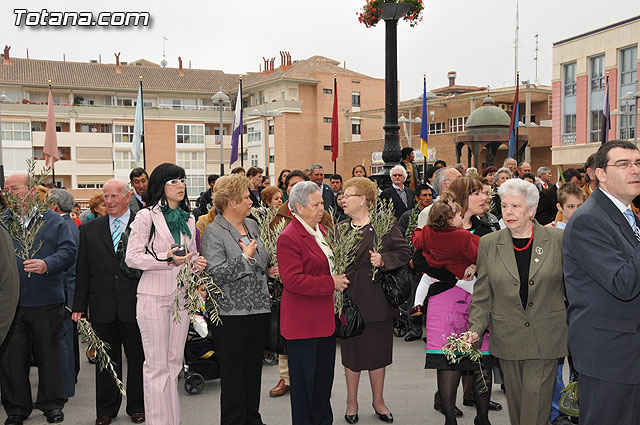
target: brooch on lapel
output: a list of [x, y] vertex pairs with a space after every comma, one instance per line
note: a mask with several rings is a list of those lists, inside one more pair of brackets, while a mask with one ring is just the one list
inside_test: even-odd
[[542, 255], [544, 251], [543, 250], [541, 247], [537, 246], [535, 249], [536, 254], [541, 255]]

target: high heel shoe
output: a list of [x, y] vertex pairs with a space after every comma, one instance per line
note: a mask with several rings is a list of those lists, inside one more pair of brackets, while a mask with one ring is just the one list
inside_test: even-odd
[[353, 415], [349, 415], [345, 413], [344, 417], [346, 422], [350, 424], [354, 424], [358, 422], [359, 420], [358, 414], [356, 408], [356, 413]]
[[372, 406], [374, 409], [375, 414], [378, 416], [378, 419], [384, 422], [389, 423], [393, 423], [393, 416], [390, 412], [385, 414], [379, 413], [376, 409], [374, 405], [372, 403]]

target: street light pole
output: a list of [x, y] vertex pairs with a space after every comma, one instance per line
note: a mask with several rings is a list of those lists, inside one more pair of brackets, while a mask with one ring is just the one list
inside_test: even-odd
[[220, 85], [219, 91], [211, 98], [214, 103], [218, 105], [220, 114], [219, 128], [220, 144], [220, 176], [224, 176], [224, 169], [223, 146], [223, 106], [225, 103], [229, 103], [229, 98], [226, 94], [222, 92], [222, 85]]
[[264, 112], [260, 112], [258, 109], [254, 109], [247, 115], [255, 117], [264, 117], [264, 134], [263, 138], [264, 144], [265, 166], [265, 175], [270, 177], [269, 170], [270, 156], [269, 145], [268, 122], [268, 117], [275, 117], [282, 116], [282, 113], [276, 111], [272, 112], [268, 112], [268, 106], [266, 102], [264, 104]]

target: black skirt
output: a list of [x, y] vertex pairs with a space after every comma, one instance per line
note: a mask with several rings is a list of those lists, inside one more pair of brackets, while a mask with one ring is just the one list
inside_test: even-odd
[[376, 322], [366, 322], [364, 332], [359, 336], [341, 340], [341, 347], [342, 365], [353, 371], [372, 370], [378, 369], [392, 364], [393, 344], [393, 318], [388, 320]]
[[[426, 353], [425, 369], [452, 370], [474, 371], [478, 369], [478, 364], [473, 362], [467, 357], [462, 358], [460, 362], [453, 364], [448, 361], [444, 354]], [[489, 370], [493, 368], [495, 364], [495, 358], [491, 355], [482, 355], [481, 362], [483, 370]]]

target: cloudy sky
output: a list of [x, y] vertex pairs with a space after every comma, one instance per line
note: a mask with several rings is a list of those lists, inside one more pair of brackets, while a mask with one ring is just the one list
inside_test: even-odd
[[[102, 55], [102, 62], [114, 63], [113, 52], [121, 52], [122, 62], [143, 58], [159, 63], [162, 58], [162, 37], [167, 36], [166, 53], [169, 66], [177, 67], [177, 57], [181, 55], [186, 68], [190, 61], [193, 68], [218, 69], [231, 73], [258, 71], [263, 57], [275, 57], [279, 66], [279, 50], [289, 51], [294, 60], [323, 55], [346, 63], [347, 68], [384, 79], [384, 22], [373, 28], [366, 28], [357, 21], [356, 14], [366, 0], [228, 0], [108, 1], [27, 1], [3, 2], [0, 6], [0, 45], [10, 44], [13, 57], [25, 57], [27, 47], [30, 58], [62, 60], [64, 53], [67, 61], [88, 61]], [[495, 88], [513, 84], [516, 0], [425, 0], [424, 20], [413, 28], [401, 20], [398, 35], [398, 72], [400, 83], [400, 95], [403, 100], [420, 95], [422, 88], [422, 75], [427, 74], [428, 89], [447, 85], [446, 73], [454, 69], [458, 75], [457, 84], [488, 85]], [[630, 0], [609, 0], [605, 2], [592, 0], [520, 0], [519, 66], [522, 80], [535, 80], [535, 34], [539, 34], [538, 77], [541, 84], [550, 84], [553, 42], [638, 15], [640, 7]], [[125, 29], [111, 28], [37, 28], [14, 25], [16, 7], [38, 12], [45, 7], [48, 11], [99, 12], [130, 11], [150, 12], [152, 19], [152, 26]]]

